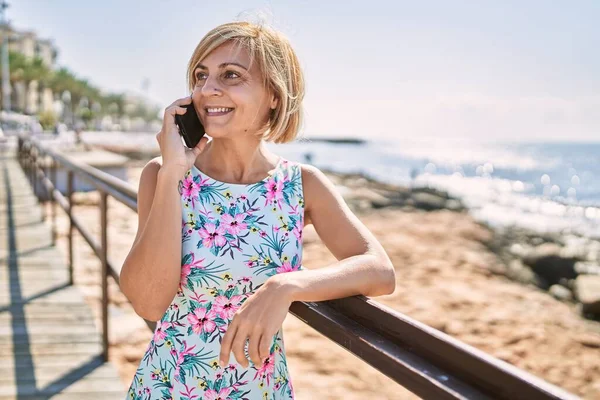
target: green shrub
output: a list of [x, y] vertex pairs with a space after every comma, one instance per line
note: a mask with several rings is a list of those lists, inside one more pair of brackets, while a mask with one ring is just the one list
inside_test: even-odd
[[42, 126], [44, 130], [52, 130], [56, 124], [57, 120], [57, 118], [55, 114], [51, 111], [46, 111], [42, 112], [38, 115], [39, 121]]

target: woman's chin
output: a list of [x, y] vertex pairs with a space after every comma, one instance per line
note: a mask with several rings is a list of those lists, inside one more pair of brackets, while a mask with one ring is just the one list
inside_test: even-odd
[[227, 136], [227, 133], [224, 131], [218, 130], [214, 130], [214, 129], [209, 131], [207, 130], [205, 134], [210, 138], [218, 138], [222, 137]]
[[210, 137], [211, 138], [224, 138], [232, 136], [232, 132], [228, 130], [224, 129], [206, 129], [206, 135]]

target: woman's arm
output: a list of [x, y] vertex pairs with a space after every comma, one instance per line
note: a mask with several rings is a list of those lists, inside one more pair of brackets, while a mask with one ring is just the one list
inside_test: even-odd
[[320, 301], [345, 297], [361, 294], [368, 296], [376, 296], [390, 294], [395, 290], [395, 270], [387, 254], [380, 243], [369, 230], [348, 207], [345, 201], [325, 174], [314, 166], [302, 164], [302, 175], [305, 197], [305, 213], [323, 242], [339, 261], [322, 268], [274, 275], [266, 284], [282, 287], [292, 301]]
[[161, 167], [161, 158], [159, 157], [148, 162], [141, 173], [138, 192], [138, 230], [132, 247], [124, 262], [120, 275], [120, 286], [122, 291], [132, 304], [137, 314], [147, 320], [158, 321], [174, 298], [179, 286], [181, 258], [181, 205], [178, 190], [179, 172], [171, 170], [167, 167]]

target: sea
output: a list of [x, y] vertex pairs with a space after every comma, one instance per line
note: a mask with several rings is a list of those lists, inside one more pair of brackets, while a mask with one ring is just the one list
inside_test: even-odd
[[[369, 139], [361, 144], [323, 142], [303, 138], [291, 144], [267, 144], [268, 148], [288, 159], [303, 162], [309, 161], [317, 167], [342, 172], [357, 172], [381, 181], [397, 184], [440, 188], [461, 199], [468, 206], [473, 217], [492, 226], [518, 226], [541, 232], [573, 233], [600, 239], [600, 142], [505, 142], [439, 138], [431, 139]], [[156, 146], [155, 134], [127, 134], [114, 134], [110, 141], [137, 143], [141, 146]], [[106, 132], [84, 134], [85, 141], [109, 140]]]

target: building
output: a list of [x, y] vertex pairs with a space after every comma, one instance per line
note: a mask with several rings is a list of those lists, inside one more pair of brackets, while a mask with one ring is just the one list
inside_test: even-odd
[[[8, 24], [2, 24], [0, 27], [0, 44], [4, 40], [4, 35], [8, 35], [9, 49], [31, 58], [37, 57], [41, 58], [43, 63], [50, 69], [54, 69], [58, 52], [51, 40], [37, 37], [36, 33], [32, 31], [19, 31]], [[35, 114], [41, 111], [49, 111], [53, 110], [53, 94], [50, 88], [42, 88], [37, 81], [31, 81], [27, 86], [25, 82], [17, 82], [11, 85], [11, 105], [14, 110], [23, 112], [29, 114]]]

